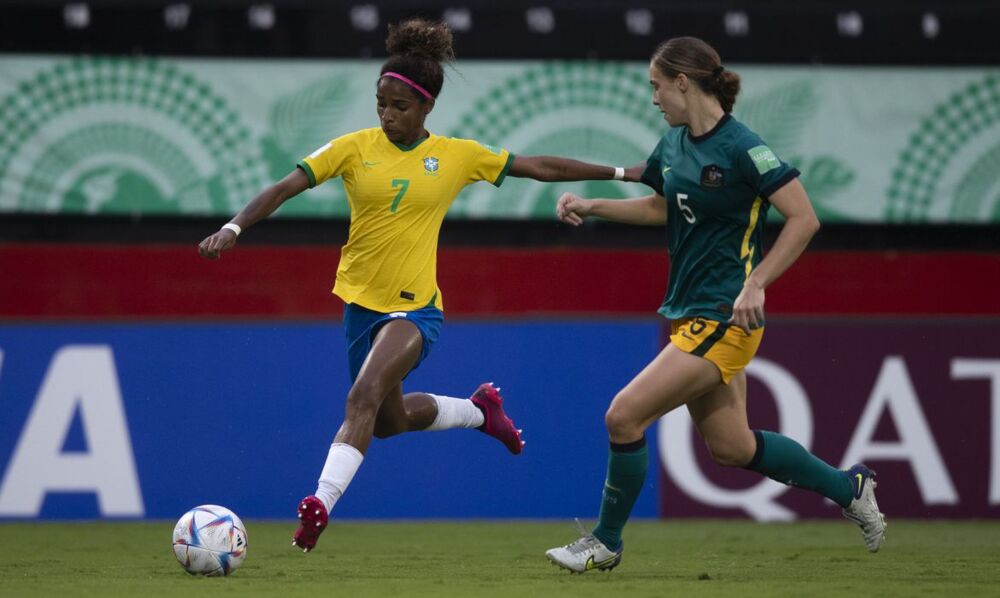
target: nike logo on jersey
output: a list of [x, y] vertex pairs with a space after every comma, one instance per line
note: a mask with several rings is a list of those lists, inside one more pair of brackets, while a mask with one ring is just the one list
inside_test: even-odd
[[381, 163], [382, 162], [373, 162], [365, 160], [364, 162], [363, 160], [363, 165], [367, 168], [371, 168]]
[[671, 169], [673, 167], [669, 166], [667, 166], [662, 169], [662, 175], [666, 175]]
[[857, 481], [857, 485], [856, 498], [860, 499], [862, 492], [864, 479], [862, 473], [857, 473], [856, 476]]

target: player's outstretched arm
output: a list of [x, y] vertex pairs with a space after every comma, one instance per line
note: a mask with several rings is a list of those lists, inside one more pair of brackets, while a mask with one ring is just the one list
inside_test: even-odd
[[[612, 180], [616, 178], [616, 167], [598, 165], [571, 159], [553, 156], [515, 156], [507, 175], [522, 178], [529, 178], [545, 182], [593, 180]], [[623, 169], [622, 177], [618, 179], [630, 182], [638, 182], [646, 163]]]
[[621, 223], [643, 225], [661, 225], [666, 222], [667, 212], [665, 199], [657, 194], [632, 199], [585, 199], [571, 193], [564, 193], [557, 202], [556, 215], [563, 222], [577, 226], [589, 215]]
[[[242, 231], [273, 213], [283, 202], [297, 195], [309, 187], [308, 177], [300, 168], [296, 169], [279, 181], [265, 188], [246, 205], [230, 222]], [[235, 245], [238, 233], [230, 228], [221, 228], [220, 230], [206, 238], [198, 245], [199, 254], [208, 259], [218, 259], [221, 252], [230, 249]]]

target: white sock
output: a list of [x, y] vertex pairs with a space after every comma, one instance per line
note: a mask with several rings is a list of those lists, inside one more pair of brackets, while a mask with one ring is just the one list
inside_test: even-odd
[[326, 461], [320, 476], [315, 494], [323, 503], [329, 514], [333, 507], [346, 490], [355, 475], [365, 456], [353, 446], [343, 443], [333, 443], [330, 447]]
[[470, 400], [430, 394], [437, 403], [438, 413], [434, 421], [424, 430], [429, 431], [445, 430], [455, 428], [477, 428], [486, 422], [482, 411]]

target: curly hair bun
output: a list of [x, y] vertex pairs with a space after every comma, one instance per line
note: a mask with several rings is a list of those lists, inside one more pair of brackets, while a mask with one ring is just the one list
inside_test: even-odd
[[411, 19], [398, 24], [390, 24], [388, 36], [386, 40], [386, 49], [390, 57], [395, 56], [404, 56], [440, 62], [454, 61], [453, 40], [452, 30], [445, 22], [433, 22], [423, 19]]

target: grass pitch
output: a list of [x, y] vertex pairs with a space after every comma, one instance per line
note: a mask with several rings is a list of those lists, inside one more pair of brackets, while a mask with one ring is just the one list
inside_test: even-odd
[[170, 545], [172, 523], [0, 523], [0, 596], [231, 596], [331, 596], [408, 598], [412, 596], [454, 597], [570, 596], [574, 598], [626, 596], [630, 598], [672, 596], [829, 596], [1000, 595], [1000, 522], [913, 522], [890, 520], [888, 540], [879, 554], [868, 553], [856, 527], [844, 521], [764, 525], [741, 521], [709, 521], [631, 522], [626, 531], [626, 549], [622, 565], [610, 573], [594, 572], [575, 576], [549, 565], [542, 552], [547, 548], [574, 540], [574, 530], [567, 523], [503, 522], [411, 523], [331, 523], [315, 552], [307, 555], [290, 548], [293, 522], [248, 522], [249, 554], [241, 569], [228, 578], [197, 578], [187, 575], [174, 560]]

